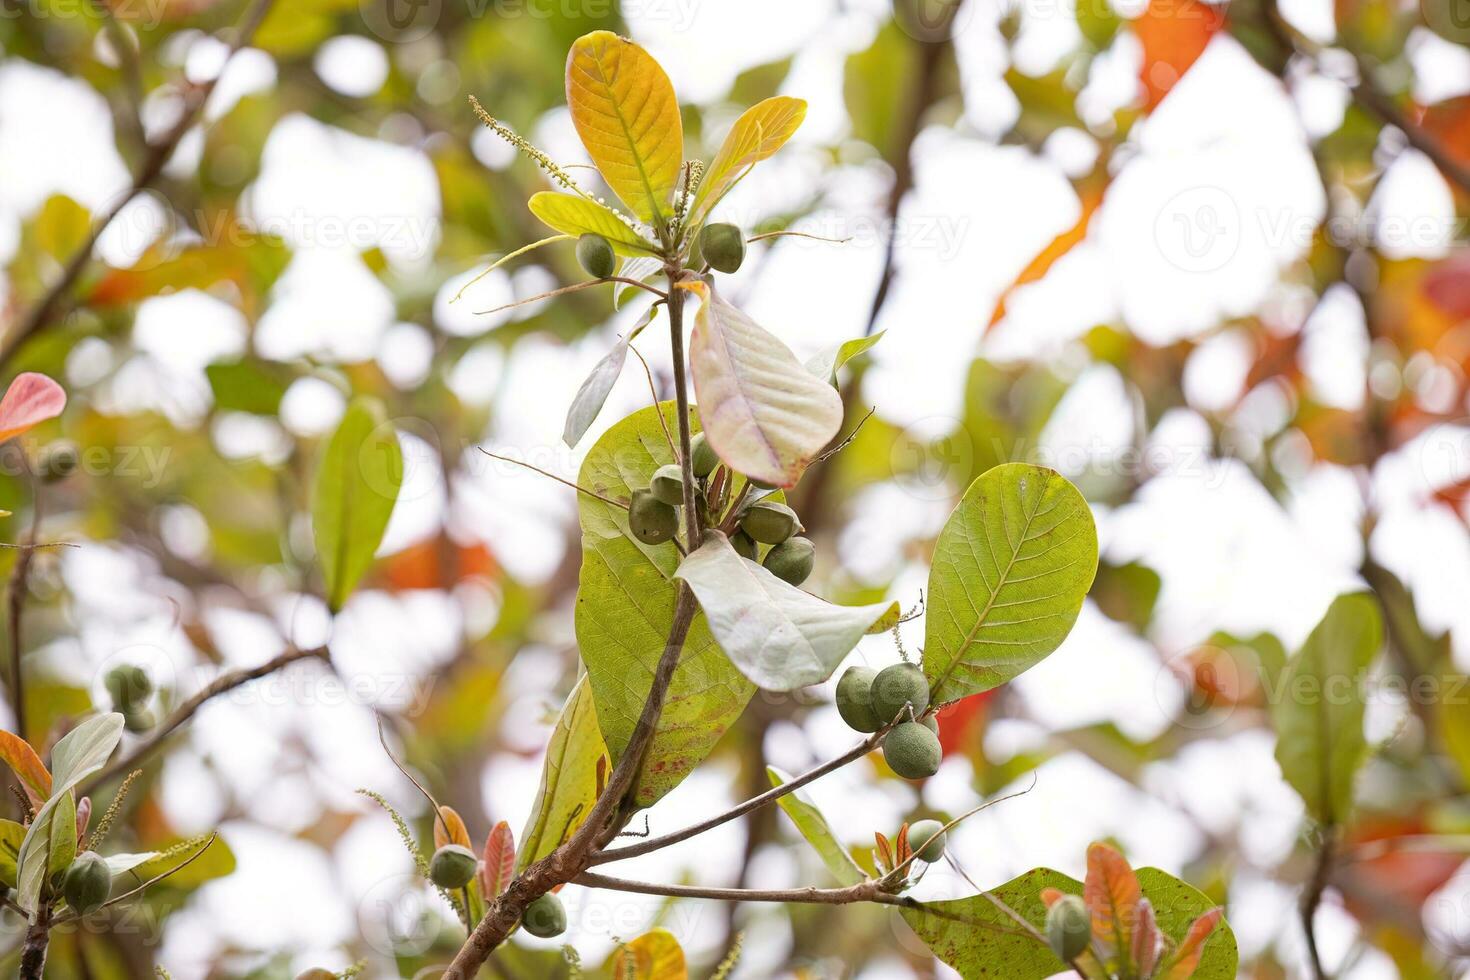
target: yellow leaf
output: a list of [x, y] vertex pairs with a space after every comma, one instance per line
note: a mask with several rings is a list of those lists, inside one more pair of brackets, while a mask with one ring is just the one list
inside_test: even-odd
[[[439, 805], [439, 812], [441, 819], [434, 821], [434, 842], [436, 850], [450, 843], [473, 849], [464, 821], [453, 808], [447, 805]], [[447, 835], [445, 830], [446, 824], [448, 829]]]
[[609, 973], [620, 980], [687, 980], [688, 974], [684, 954], [676, 938], [667, 930], [655, 929], [625, 944], [614, 953], [609, 963]]
[[737, 119], [700, 184], [692, 211], [696, 224], [732, 188], [752, 165], [773, 155], [794, 133], [804, 120], [807, 104], [804, 100], [782, 96], [765, 99], [748, 109]]
[[596, 31], [579, 38], [569, 53], [566, 70], [567, 101], [577, 133], [606, 182], [640, 219], [661, 226], [684, 160], [682, 123], [673, 86], [659, 64], [638, 45], [609, 31]]
[[611, 243], [615, 252], [623, 256], [656, 255], [655, 247], [645, 240], [613, 211], [592, 201], [575, 195], [557, 192], [539, 192], [530, 198], [528, 206], [534, 215], [550, 227], [564, 234], [576, 236], [586, 233], [600, 234]]

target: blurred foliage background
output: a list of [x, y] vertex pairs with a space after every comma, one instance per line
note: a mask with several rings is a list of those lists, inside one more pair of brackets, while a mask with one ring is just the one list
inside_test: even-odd
[[[1228, 907], [1249, 977], [1306, 976], [1295, 902], [1314, 865], [1311, 830], [1274, 764], [1268, 711], [1281, 665], [1337, 592], [1366, 584], [1384, 607], [1389, 634], [1370, 700], [1371, 759], [1333, 864], [1320, 929], [1332, 974], [1347, 977], [1461, 975], [1470, 937], [1466, 788], [1470, 773], [1466, 380], [1470, 279], [1462, 225], [1470, 197], [1470, 19], [1461, 0], [1272, 0], [1037, 3], [844, 0], [806, 4], [567, 0], [0, 0], [0, 358], [6, 373], [45, 371], [69, 390], [67, 413], [3, 451], [3, 539], [77, 544], [37, 551], [23, 580], [5, 549], [24, 682], [25, 738], [46, 747], [101, 695], [100, 675], [120, 659], [150, 665], [165, 713], [217, 674], [330, 641], [333, 664], [302, 663], [211, 704], [144, 764], [119, 833], [143, 850], [221, 828], [210, 854], [107, 925], [57, 935], [49, 970], [64, 977], [271, 977], [366, 960], [370, 976], [411, 976], [457, 949], [459, 924], [412, 879], [389, 822], [354, 789], [381, 788], [429, 837], [429, 812], [379, 749], [372, 707], [383, 710], [407, 764], [466, 820], [473, 839], [528, 812], [549, 719], [577, 676], [570, 613], [579, 561], [572, 491], [478, 453], [482, 444], [570, 477], [595, 431], [573, 452], [557, 441], [575, 385], [632, 319], [594, 290], [487, 316], [475, 312], [581, 279], [569, 248], [543, 251], [453, 297], [488, 260], [545, 235], [523, 204], [545, 179], [474, 121], [468, 94], [566, 165], [582, 161], [563, 104], [564, 53], [579, 35], [602, 27], [634, 36], [665, 64], [683, 97], [688, 156], [708, 158], [738, 108], [781, 92], [813, 103], [806, 129], [726, 210], [750, 231], [795, 228], [851, 241], [839, 247], [792, 239], [760, 245], [734, 282], [754, 314], [804, 355], [878, 329], [885, 337], [843, 382], [854, 439], [791, 495], [821, 553], [814, 589], [838, 601], [915, 600], [934, 532], [969, 479], [1007, 458], [1055, 464], [1084, 489], [1098, 516], [1105, 560], [1077, 633], [1043, 670], [941, 716], [946, 767], [919, 790], [864, 762], [826, 792], [838, 834], [855, 845], [913, 815], [952, 813], [1038, 777], [1032, 796], [989, 812], [951, 845], [960, 869], [984, 887], [1039, 862], [1077, 873], [1087, 839], [1112, 836], [1134, 859], [1180, 873]], [[620, 939], [659, 923], [676, 933], [701, 977], [745, 931], [741, 977], [950, 976], [886, 909], [730, 907], [603, 896], [572, 887], [573, 944], [593, 970]], [[320, 445], [353, 393], [386, 401], [410, 462], [404, 494], [369, 586], [331, 623], [311, 571], [308, 486]], [[701, 774], [649, 814], [656, 832], [765, 789], [767, 761], [794, 771], [846, 747], [827, 691], [756, 698]], [[804, 884], [823, 874], [780, 811], [771, 808], [653, 866], [667, 881]], [[567, 975], [558, 945], [519, 936], [497, 959], [503, 977]], [[55, 485], [33, 480], [28, 461], [59, 437], [78, 443], [79, 472]], [[648, 379], [630, 366], [602, 423], [649, 401]], [[666, 340], [644, 344], [658, 393], [670, 391]], [[858, 652], [875, 665], [898, 655], [881, 637]]]

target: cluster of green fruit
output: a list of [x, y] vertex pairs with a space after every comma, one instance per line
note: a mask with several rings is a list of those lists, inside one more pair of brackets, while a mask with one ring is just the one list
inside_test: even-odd
[[[716, 271], [729, 274], [738, 270], [743, 263], [746, 251], [746, 241], [742, 231], [737, 225], [726, 223], [712, 223], [703, 227], [695, 240], [690, 261], [691, 268], [701, 269], [706, 265]], [[579, 263], [588, 274], [599, 279], [609, 278], [615, 274], [617, 267], [617, 258], [611, 243], [604, 236], [594, 233], [583, 233], [578, 239], [575, 251]]]
[[154, 690], [152, 680], [143, 668], [131, 664], [112, 667], [104, 677], [104, 685], [111, 698], [114, 709], [123, 715], [126, 727], [130, 732], [138, 733], [151, 729], [156, 721], [153, 711], [147, 706]]
[[[760, 499], [744, 505], [735, 518], [736, 528], [730, 538], [730, 544], [742, 557], [752, 561], [759, 560], [759, 547], [763, 544], [771, 546], [762, 563], [773, 575], [790, 584], [798, 586], [808, 578], [814, 566], [815, 548], [812, 541], [796, 533], [804, 529], [795, 511], [785, 504], [767, 499]], [[653, 473], [648, 489], [634, 492], [629, 508], [629, 524], [633, 535], [645, 544], [656, 545], [672, 540], [679, 526], [677, 509], [685, 503], [682, 470], [678, 464], [666, 464]], [[721, 461], [703, 434], [694, 435], [691, 446], [691, 470], [699, 485], [696, 490], [696, 501], [707, 511], [718, 512], [721, 502], [716, 497], [728, 488], [728, 480], [720, 478]]]
[[[446, 844], [435, 851], [429, 864], [429, 878], [436, 885], [450, 891], [466, 887], [474, 878], [478, 871], [478, 859], [469, 848], [455, 844]], [[529, 933], [540, 938], [552, 938], [564, 932], [567, 926], [567, 918], [564, 906], [556, 894], [546, 893], [533, 900], [527, 907], [522, 917], [522, 927]]]
[[90, 850], [79, 853], [61, 875], [61, 894], [70, 908], [80, 915], [86, 915], [100, 908], [110, 897], [112, 885], [112, 874], [104, 859], [95, 852]]
[[934, 775], [943, 759], [938, 735], [938, 724], [934, 715], [929, 713], [930, 689], [922, 670], [916, 665], [904, 662], [877, 671], [861, 666], [850, 667], [839, 679], [836, 690], [837, 707], [842, 718], [854, 731], [872, 733], [901, 718], [883, 738], [882, 746], [885, 759], [892, 770], [905, 779], [919, 779]]

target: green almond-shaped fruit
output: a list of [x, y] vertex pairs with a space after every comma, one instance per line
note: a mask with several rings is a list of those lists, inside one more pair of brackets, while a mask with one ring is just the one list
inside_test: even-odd
[[873, 682], [871, 695], [873, 710], [882, 723], [886, 724], [898, 716], [910, 703], [916, 718], [928, 708], [930, 695], [928, 683], [921, 669], [914, 664], [900, 663], [885, 668], [878, 673]]
[[710, 475], [720, 463], [719, 457], [709, 442], [705, 434], [701, 432], [694, 435], [691, 441], [691, 467], [694, 475], [702, 479]]
[[661, 502], [677, 507], [683, 504], [683, 492], [682, 469], [676, 464], [666, 464], [655, 471], [650, 483], [650, 492]]
[[877, 673], [874, 669], [863, 666], [853, 666], [846, 670], [837, 683], [835, 695], [838, 711], [844, 722], [858, 733], [874, 733], [882, 726], [871, 706], [871, 684]]
[[764, 565], [773, 575], [794, 586], [799, 586], [809, 577], [814, 567], [815, 547], [808, 538], [794, 536], [773, 547], [764, 558]]
[[746, 250], [745, 238], [741, 229], [737, 225], [726, 223], [714, 223], [704, 226], [699, 237], [699, 246], [703, 259], [714, 270], [727, 274], [736, 272], [743, 263]]
[[943, 856], [946, 844], [946, 837], [941, 822], [930, 819], [923, 819], [910, 824], [908, 832], [908, 840], [911, 850], [927, 863], [937, 863]]
[[616, 257], [610, 242], [604, 237], [594, 233], [585, 233], [579, 237], [576, 246], [576, 255], [579, 263], [586, 272], [595, 278], [606, 278], [614, 274], [616, 263]]
[[1047, 913], [1045, 925], [1048, 943], [1055, 954], [1065, 962], [1072, 962], [1087, 949], [1091, 938], [1091, 918], [1083, 899], [1074, 895], [1066, 895], [1053, 904]]
[[434, 884], [447, 889], [456, 889], [464, 887], [473, 879], [477, 869], [477, 859], [474, 853], [462, 845], [448, 844], [435, 850], [430, 863], [430, 879]]
[[634, 492], [629, 511], [629, 526], [634, 536], [643, 543], [653, 545], [665, 543], [673, 538], [678, 526], [678, 517], [673, 507], [657, 498], [649, 491]]
[[742, 530], [737, 530], [729, 539], [731, 545], [742, 558], [753, 561], [757, 559], [759, 546], [756, 541]]
[[942, 751], [937, 737], [927, 727], [915, 722], [905, 722], [898, 725], [883, 738], [883, 752], [885, 760], [896, 774], [907, 779], [919, 779], [931, 776], [937, 771], [942, 760]]
[[86, 851], [76, 857], [65, 873], [62, 880], [62, 894], [69, 906], [78, 913], [85, 915], [101, 907], [110, 898], [112, 875], [103, 858], [93, 851]]
[[567, 919], [565, 909], [559, 898], [554, 894], [546, 893], [535, 899], [527, 906], [522, 918], [522, 925], [529, 934], [541, 938], [552, 938], [564, 932], [567, 926]]
[[766, 500], [753, 503], [741, 518], [741, 528], [758, 542], [775, 545], [785, 541], [798, 531], [803, 529], [794, 510], [782, 503]]
[[139, 704], [147, 699], [153, 690], [151, 678], [142, 667], [131, 664], [121, 664], [110, 669], [104, 677], [104, 685], [110, 696], [116, 709], [125, 712], [129, 708]]
[[929, 714], [919, 719], [921, 723], [937, 736], [940, 734], [939, 724], [937, 720], [937, 716], [933, 714]]

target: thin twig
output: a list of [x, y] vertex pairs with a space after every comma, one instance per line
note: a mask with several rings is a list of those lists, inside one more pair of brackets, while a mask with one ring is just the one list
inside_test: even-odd
[[573, 879], [574, 884], [640, 894], [685, 898], [700, 898], [744, 902], [768, 902], [837, 905], [868, 902], [906, 907], [917, 907], [917, 903], [903, 896], [882, 891], [876, 881], [870, 879], [844, 888], [753, 889], [668, 885], [617, 878], [585, 871]]
[[[1038, 776], [1033, 771], [1031, 784], [1025, 789], [982, 803], [951, 820], [942, 827], [939, 833], [946, 834], [965, 820], [992, 806], [1029, 794], [1037, 786]], [[916, 851], [893, 869], [886, 877], [897, 879], [904, 871], [918, 856]]]
[[306, 649], [290, 649], [254, 668], [236, 670], [220, 676], [202, 688], [188, 699], [151, 733], [148, 739], [85, 781], [78, 790], [79, 795], [90, 795], [98, 787], [120, 774], [132, 771], [144, 759], [157, 749], [166, 738], [186, 722], [209, 700], [252, 681], [269, 675], [297, 661], [311, 659], [329, 660], [329, 652], [325, 646]]
[[853, 442], [863, 426], [875, 414], [875, 407], [870, 407], [868, 411], [853, 428], [846, 437], [836, 444], [826, 449], [813, 460], [813, 464], [822, 462], [846, 448]]
[[[159, 882], [179, 872], [203, 855], [219, 836], [215, 831], [201, 847], [181, 863], [161, 873], [130, 890], [105, 902], [100, 908], [104, 909], [119, 904]], [[74, 913], [57, 918], [56, 924], [62, 924], [83, 917]]]
[[575, 482], [565, 479], [532, 464], [509, 457], [499, 455], [483, 448], [479, 448], [481, 452], [492, 458], [524, 467], [571, 488], [608, 504], [627, 511], [630, 505], [581, 486]]
[[638, 359], [644, 369], [657, 417], [664, 434], [667, 443], [676, 460], [679, 459], [679, 451], [667, 424], [663, 411], [659, 408], [660, 401], [650, 366], [645, 358], [630, 342], [629, 349]]
[[843, 245], [852, 242], [851, 236], [839, 239], [791, 230], [780, 230], [755, 235], [748, 238], [746, 243], [750, 243], [782, 237], [799, 237], [831, 244]]
[[478, 311], [476, 315], [489, 315], [574, 292], [609, 283], [621, 283], [638, 287], [666, 300], [668, 296], [665, 292], [640, 281], [620, 276], [609, 276], [576, 283], [507, 304], [483, 311]]
[[1322, 962], [1315, 927], [1316, 914], [1320, 905], [1330, 877], [1335, 853], [1336, 828], [1330, 825], [1321, 827], [1322, 841], [1317, 851], [1312, 874], [1301, 897], [1300, 912], [1301, 922], [1305, 936], [1308, 955], [1315, 980], [1328, 980], [1328, 975]]
[[68, 294], [87, 266], [97, 243], [104, 231], [133, 200], [157, 182], [181, 141], [194, 125], [234, 55], [249, 43], [272, 6], [273, 0], [254, 0], [238, 27], [218, 73], [206, 83], [187, 89], [179, 119], [159, 140], [148, 148], [141, 166], [128, 190], [92, 227], [87, 237], [66, 263], [60, 276], [41, 299], [9, 330], [0, 346], [0, 367], [6, 366], [24, 344], [54, 321], [60, 321], [66, 314]]
[[874, 733], [845, 753], [734, 807], [710, 818], [677, 831], [625, 846], [604, 851], [594, 856], [591, 863], [595, 865], [635, 857], [673, 845], [703, 833], [771, 803], [868, 754], [876, 748], [887, 731], [886, 727]]

